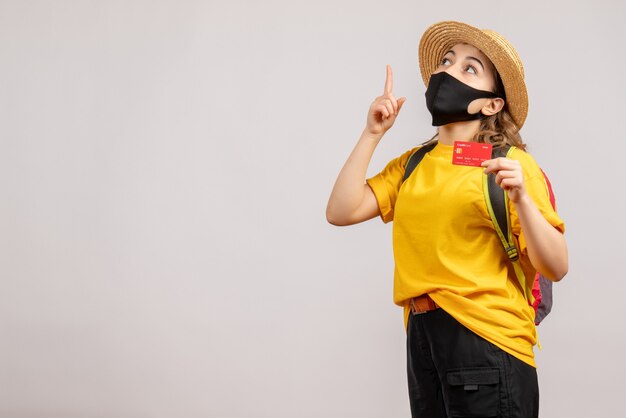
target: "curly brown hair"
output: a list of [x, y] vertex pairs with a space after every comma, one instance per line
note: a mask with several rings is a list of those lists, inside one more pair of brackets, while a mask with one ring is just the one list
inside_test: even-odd
[[505, 104], [502, 110], [495, 114], [481, 120], [480, 126], [478, 131], [472, 139], [476, 142], [492, 144], [495, 149], [506, 145], [515, 146], [526, 151], [526, 145], [522, 139], [518, 128], [508, 110], [508, 106], [506, 102], [506, 96], [503, 84], [499, 74], [494, 67], [495, 79], [495, 87], [493, 91], [505, 100]]

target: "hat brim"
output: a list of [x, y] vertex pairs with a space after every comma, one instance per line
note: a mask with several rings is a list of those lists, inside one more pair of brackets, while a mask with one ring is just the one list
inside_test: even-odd
[[507, 107], [519, 130], [525, 122], [528, 110], [528, 97], [524, 77], [523, 66], [516, 52], [504, 38], [496, 32], [488, 30], [483, 30], [461, 22], [451, 21], [444, 21], [431, 25], [424, 33], [420, 41], [418, 53], [421, 75], [426, 86], [428, 85], [431, 75], [439, 66], [440, 61], [445, 53], [454, 45], [460, 43], [466, 43], [474, 46], [479, 49], [491, 60], [501, 77], [505, 90]]

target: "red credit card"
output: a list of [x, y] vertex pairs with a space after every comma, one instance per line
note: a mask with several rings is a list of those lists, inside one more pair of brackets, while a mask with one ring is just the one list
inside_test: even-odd
[[452, 163], [456, 165], [473, 166], [480, 166], [483, 161], [491, 159], [492, 145], [483, 143], [459, 141], [454, 142], [453, 158]]

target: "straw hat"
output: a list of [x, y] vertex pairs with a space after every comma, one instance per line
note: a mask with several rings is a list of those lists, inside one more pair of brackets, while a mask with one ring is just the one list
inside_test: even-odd
[[419, 59], [421, 75], [426, 86], [428, 86], [431, 74], [437, 69], [444, 54], [453, 46], [458, 43], [468, 43], [481, 50], [493, 63], [501, 77], [505, 91], [508, 110], [520, 130], [528, 113], [528, 99], [526, 86], [524, 80], [524, 72], [522, 63], [517, 53], [508, 41], [495, 31], [477, 28], [464, 23], [453, 21], [443, 21], [432, 25], [424, 32], [419, 45]]

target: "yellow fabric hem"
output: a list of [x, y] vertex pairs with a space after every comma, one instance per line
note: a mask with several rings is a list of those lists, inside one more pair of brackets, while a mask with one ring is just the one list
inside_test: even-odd
[[371, 177], [373, 178], [366, 179], [366, 182], [372, 190], [376, 198], [379, 209], [379, 215], [383, 223], [387, 223], [392, 220], [393, 216], [393, 210], [391, 207], [387, 194], [386, 185], [385, 187], [384, 181], [376, 177]]
[[[527, 364], [535, 368], [537, 367], [534, 358], [534, 354], [531, 356], [524, 356], [517, 352], [512, 351], [511, 349], [506, 347], [495, 341], [477, 333], [473, 330], [471, 331], [474, 332], [482, 338], [486, 340], [495, 345], [504, 351]], [[410, 313], [410, 307], [406, 304], [403, 308], [404, 323], [405, 335], [408, 335], [408, 321]], [[434, 301], [438, 304], [440, 302]], [[435, 300], [435, 298], [432, 299]]]

